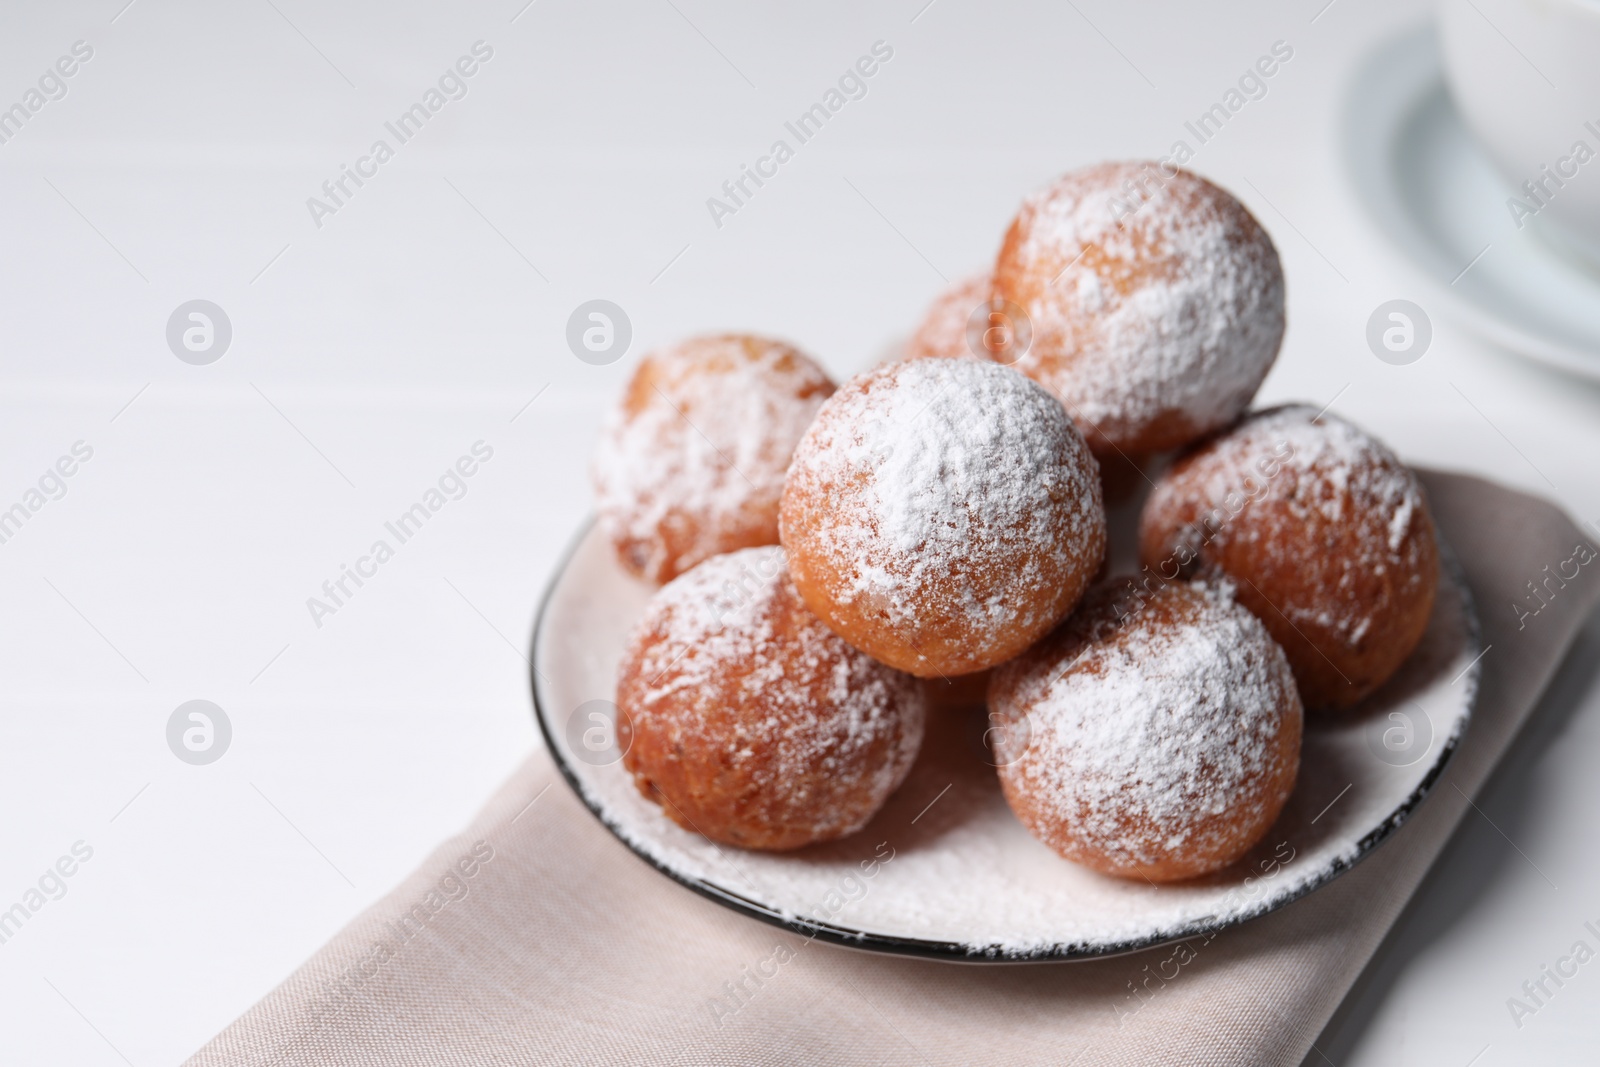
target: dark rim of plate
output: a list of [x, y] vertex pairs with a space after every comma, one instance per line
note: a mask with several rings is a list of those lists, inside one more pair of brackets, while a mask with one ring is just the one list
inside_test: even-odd
[[[564, 551], [541, 598], [530, 648], [529, 677], [535, 720], [557, 768], [578, 799], [623, 845], [655, 870], [702, 896], [731, 909], [800, 936], [859, 950], [949, 962], [1006, 964], [1080, 961], [1124, 955], [1212, 934], [1273, 912], [1330, 883], [1367, 857], [1415, 812], [1450, 762], [1471, 720], [1478, 694], [1479, 660], [1474, 660], [1467, 670], [1466, 710], [1444, 742], [1423, 780], [1386, 819], [1360, 839], [1351, 858], [1337, 858], [1319, 874], [1290, 892], [1256, 901], [1251, 907], [1226, 917], [1210, 916], [1142, 938], [1095, 944], [1058, 944], [1022, 953], [1009, 952], [993, 946], [883, 935], [785, 915], [733, 891], [672, 869], [635, 845], [586, 790], [569, 763], [549, 721], [534, 666], [551, 599], [573, 557], [595, 523], [593, 517], [584, 523]], [[1455, 553], [1440, 537], [1440, 567], [1460, 592], [1470, 645], [1482, 649], [1481, 630], [1472, 593]]]

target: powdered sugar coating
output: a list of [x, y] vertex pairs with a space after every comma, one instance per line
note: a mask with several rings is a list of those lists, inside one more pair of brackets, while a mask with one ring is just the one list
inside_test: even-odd
[[975, 310], [988, 304], [992, 285], [992, 276], [987, 272], [962, 279], [941, 292], [928, 309], [921, 324], [906, 346], [906, 357], [911, 358], [961, 358], [975, 355], [969, 342], [967, 332], [969, 321]]
[[983, 670], [1018, 653], [1069, 611], [1101, 562], [1105, 541], [1105, 518], [1096, 466], [1083, 441], [1051, 395], [1011, 369], [975, 360], [913, 360], [878, 367], [848, 382], [823, 407], [795, 452], [782, 502], [781, 533], [797, 586], [809, 605], [851, 643], [887, 663], [925, 677]]
[[1238, 583], [1240, 600], [1256, 612], [1286, 650], [1308, 707], [1347, 706], [1358, 701], [1392, 673], [1422, 638], [1438, 579], [1438, 553], [1431, 519], [1417, 477], [1383, 444], [1346, 421], [1299, 404], [1254, 413], [1232, 429], [1179, 460], [1156, 484], [1141, 516], [1141, 560], [1167, 577], [1177, 573], [1227, 573]]
[[921, 745], [925, 704], [920, 683], [851, 648], [805, 607], [788, 576], [783, 549], [772, 545], [713, 557], [658, 591], [630, 638], [618, 677], [619, 740], [626, 749], [625, 763], [644, 794], [658, 800], [673, 820], [725, 843], [777, 851], [844, 836], [862, 827], [904, 779]]
[[1285, 295], [1281, 266], [1271, 239], [1242, 205], [1225, 191], [1184, 170], [1166, 177], [1154, 163], [1106, 163], [1071, 172], [1026, 201], [1006, 237], [995, 270], [994, 295], [1021, 306], [1031, 318], [1034, 343], [1015, 365], [1056, 392], [1097, 451], [1149, 452], [1175, 448], [1233, 421], [1247, 406], [1277, 356], [1285, 326]]
[[1123, 579], [1095, 588], [1069, 622], [1025, 656], [999, 670], [990, 688], [990, 706], [1016, 749], [1002, 757], [1000, 775], [1009, 803], [1033, 833], [1064, 856], [1107, 873], [1161, 880], [1187, 878], [1223, 868], [1243, 855], [1272, 824], [1292, 790], [1298, 767], [1302, 712], [1286, 657], [1256, 618], [1235, 602], [1227, 586], [1177, 582], [1145, 591]]
[[833, 383], [813, 361], [786, 344], [757, 337], [732, 335], [696, 338], [646, 355], [602, 433], [592, 470], [600, 519], [625, 565], [646, 579], [662, 583], [716, 553], [777, 542], [777, 503], [792, 450], [821, 403], [833, 391]]

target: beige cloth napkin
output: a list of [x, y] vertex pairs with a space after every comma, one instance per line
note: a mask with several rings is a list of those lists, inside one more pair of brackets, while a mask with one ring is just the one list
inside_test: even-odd
[[583, 1063], [630, 1064], [1298, 1064], [1407, 901], [1550, 678], [1570, 641], [1600, 596], [1600, 567], [1586, 567], [1535, 616], [1519, 618], [1513, 606], [1587, 538], [1554, 506], [1464, 475], [1427, 473], [1426, 483], [1440, 528], [1460, 556], [1479, 607], [1487, 652], [1475, 719], [1445, 778], [1414, 817], [1371, 857], [1334, 883], [1267, 917], [1192, 943], [1196, 957], [1164, 984], [1145, 969], [1171, 957], [1172, 947], [1103, 961], [1006, 966], [954, 964], [885, 956], [816, 943], [724, 909], [665, 879], [624, 848], [576, 800], [543, 751], [531, 757], [462, 835], [442, 845], [421, 868], [189, 1061], [192, 1065], [473, 1065]]

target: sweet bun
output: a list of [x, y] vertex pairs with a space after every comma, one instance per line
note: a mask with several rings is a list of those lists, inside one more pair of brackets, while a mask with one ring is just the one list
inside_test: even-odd
[[676, 823], [721, 843], [752, 849], [782, 851], [849, 835], [864, 826], [905, 778], [922, 744], [925, 696], [917, 680], [883, 666], [839, 639], [804, 606], [785, 571], [783, 549], [773, 546], [728, 553], [704, 562], [658, 591], [629, 639], [619, 673], [617, 739], [638, 789]]
[[989, 303], [992, 283], [989, 273], [966, 278], [950, 286], [935, 299], [918, 328], [906, 345], [906, 358], [961, 358], [975, 355], [968, 336], [969, 323], [974, 312]]
[[1162, 475], [1147, 501], [1140, 522], [1140, 562], [1165, 579], [1178, 575], [1226, 575], [1234, 581], [1240, 602], [1256, 614], [1286, 652], [1307, 709], [1340, 709], [1357, 703], [1393, 674], [1418, 645], [1431, 617], [1440, 569], [1434, 526], [1419, 481], [1386, 446], [1346, 421], [1297, 405], [1260, 411], [1179, 459]]
[[817, 364], [788, 344], [747, 335], [701, 336], [645, 355], [601, 436], [592, 470], [600, 521], [627, 569], [651, 582], [666, 582], [704, 559], [730, 550], [777, 543], [778, 506], [785, 470], [796, 443], [834, 384]]
[[1302, 709], [1288, 664], [1266, 629], [1221, 586], [1177, 581], [1144, 589], [1127, 578], [1096, 585], [1073, 617], [1024, 655], [996, 671], [988, 689], [1001, 785], [1010, 807], [1031, 833], [1065, 858], [1106, 874], [1163, 882], [1195, 877], [1228, 867], [1259, 841], [1277, 817], [1295, 786], [1300, 756]]
[[883, 365], [850, 380], [823, 405], [796, 450], [783, 492], [780, 529], [794, 583], [810, 608], [849, 643], [891, 666], [925, 677], [955, 676], [985, 669], [1017, 655], [1070, 611], [1102, 562], [1106, 523], [1095, 461], [1059, 404], [1035, 383], [1007, 368], [978, 359], [922, 359]]
[[1225, 191], [1184, 170], [1147, 163], [1105, 163], [1071, 172], [1026, 201], [1007, 233], [994, 271], [993, 298], [1019, 307], [1029, 319], [1032, 341], [1013, 364], [1058, 395], [1098, 455], [1119, 451], [1131, 457], [1177, 448], [1232, 422], [1247, 406], [1277, 356], [1285, 325], [1285, 294], [1280, 262], [1271, 239], [1245, 207]]

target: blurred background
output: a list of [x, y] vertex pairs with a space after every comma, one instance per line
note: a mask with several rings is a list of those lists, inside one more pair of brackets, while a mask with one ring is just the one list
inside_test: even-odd
[[[1324, 403], [1386, 439], [1408, 462], [1467, 470], [1559, 500], [1580, 523], [1600, 519], [1600, 387], [1517, 356], [1472, 313], [1483, 302], [1419, 259], [1371, 194], [1372, 86], [1421, 62], [1433, 11], [1422, 2], [982, 4], [927, 0], [771, 7], [695, 0], [309, 4], [303, 0], [100, 0], [7, 7], [0, 15], [0, 110], [0, 187], [6, 218], [0, 268], [0, 910], [21, 899], [61, 857], [93, 852], [0, 945], [0, 1062], [175, 1064], [256, 1000], [468, 818], [537, 743], [524, 660], [540, 591], [590, 508], [586, 462], [602, 416], [644, 350], [696, 331], [749, 330], [787, 338], [845, 377], [909, 332], [944, 284], [988, 267], [1020, 198], [1066, 169], [1103, 159], [1161, 157], [1186, 140], [1194, 169], [1243, 199], [1276, 240], [1288, 276], [1289, 334], [1261, 399]], [[1518, 1028], [1504, 1003], [1597, 920], [1593, 757], [1600, 743], [1594, 622], [1539, 715], [1317, 1053], [1343, 1064], [1570, 1061], [1591, 1037], [1600, 976], [1582, 976]], [[492, 455], [394, 556], [334, 600], [325, 591], [475, 444]], [[1492, 280], [1524, 238], [1493, 188], [1463, 206], [1492, 246], [1463, 278]], [[568, 345], [569, 319], [592, 299], [619, 307], [631, 340], [599, 366]], [[1395, 362], [1367, 342], [1373, 313], [1394, 299], [1412, 301], [1430, 326], [1425, 350]], [[1274, 48], [1291, 54], [1203, 145], [1186, 129]], [[874, 53], [877, 72], [803, 145], [785, 128]], [[211, 763], [195, 764], [168, 737], [176, 708], [195, 699], [215, 705]], [[782, 138], [795, 151], [762, 186], [724, 191]], [[421, 102], [427, 122], [389, 129]]]

